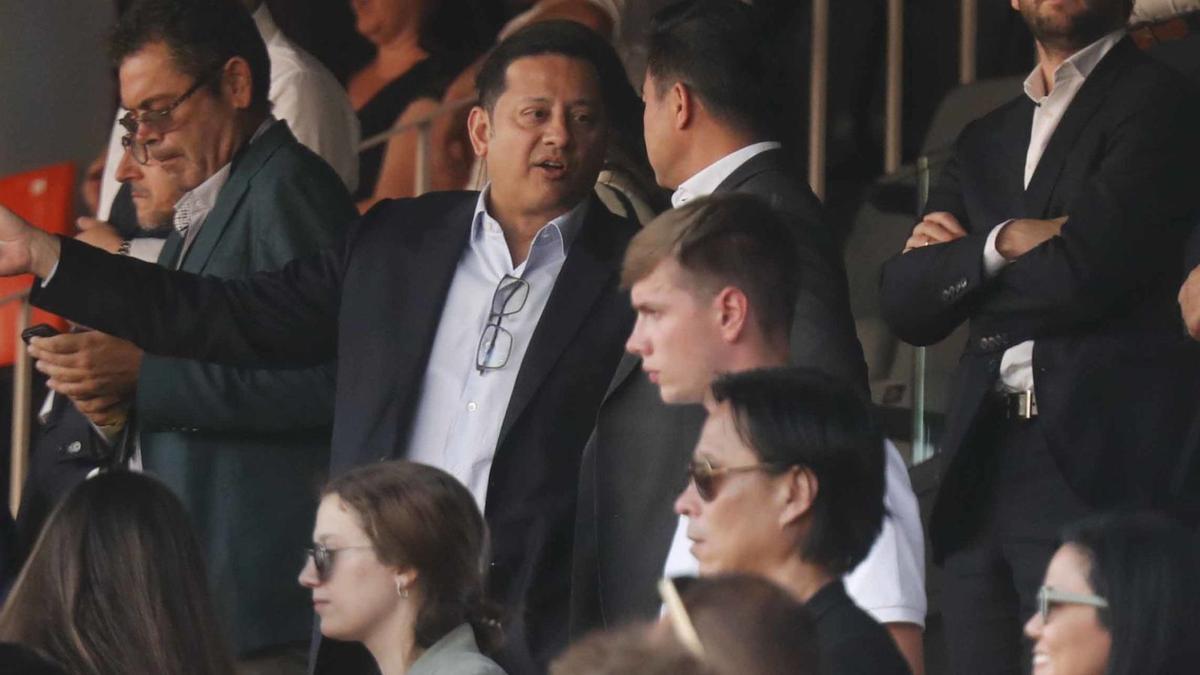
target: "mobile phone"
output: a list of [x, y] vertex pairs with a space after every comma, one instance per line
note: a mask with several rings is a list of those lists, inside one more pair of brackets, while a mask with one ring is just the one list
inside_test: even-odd
[[48, 324], [42, 323], [30, 327], [22, 331], [21, 338], [24, 343], [28, 344], [33, 337], [53, 337], [61, 332]]

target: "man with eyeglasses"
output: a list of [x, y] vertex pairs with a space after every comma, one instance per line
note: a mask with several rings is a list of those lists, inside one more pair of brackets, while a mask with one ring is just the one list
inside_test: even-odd
[[[270, 67], [269, 96], [275, 117], [286, 122], [297, 140], [330, 164], [342, 179], [348, 190], [353, 191], [358, 183], [358, 147], [360, 132], [357, 117], [341, 84], [319, 61], [292, 42], [282, 31], [264, 0], [238, 0], [250, 14], [266, 46]], [[124, 151], [121, 145], [126, 130], [118, 123], [114, 123], [103, 166], [97, 215], [98, 220], [130, 225], [126, 216], [130, 205], [128, 188], [120, 189], [123, 183], [116, 172]], [[94, 226], [90, 219], [85, 219], [84, 226]], [[142, 242], [148, 250], [150, 242]]]
[[785, 367], [742, 371], [718, 376], [712, 385], [707, 407], [709, 412], [687, 470], [688, 481], [676, 501], [676, 511], [689, 517], [687, 536], [703, 576], [733, 573], [757, 574], [774, 581], [805, 605], [815, 619], [822, 675], [907, 675], [910, 670], [887, 631], [848, 597], [841, 578], [865, 557], [882, 525], [885, 473], [881, 434], [872, 419], [868, 403], [848, 384], [813, 369]]
[[[519, 31], [493, 50], [477, 78], [481, 103], [470, 114], [470, 134], [475, 150], [486, 162], [491, 182], [482, 193], [433, 193], [417, 199], [386, 201], [352, 224], [340, 245], [245, 282], [227, 282], [167, 272], [41, 236], [4, 210], [0, 218], [0, 273], [35, 270], [44, 280], [35, 293], [57, 312], [134, 340], [152, 351], [243, 364], [308, 365], [338, 356], [331, 472], [394, 457], [426, 462], [449, 471], [467, 485], [483, 508], [492, 536], [491, 593], [508, 611], [504, 664], [510, 673], [537, 673], [564, 646], [579, 458], [602, 394], [618, 361], [633, 317], [617, 279], [620, 255], [636, 226], [607, 212], [591, 193], [604, 158], [610, 111], [628, 87], [619, 59], [603, 39], [576, 23], [546, 21]], [[362, 648], [322, 641], [314, 666], [321, 671], [352, 673], [371, 666]], [[151, 156], [184, 168], [165, 140], [148, 148]]]
[[[109, 438], [128, 441], [121, 454], [167, 483], [187, 507], [199, 531], [216, 603], [244, 669], [302, 668], [312, 623], [309, 599], [293, 582], [295, 551], [305, 543], [316, 499], [312, 491], [328, 467], [334, 372], [329, 358], [294, 369], [268, 369], [212, 364], [164, 356], [161, 349], [146, 354], [133, 344], [94, 330], [35, 340], [30, 349], [55, 392], [72, 398]], [[109, 45], [118, 70], [126, 148], [122, 173], [129, 181], [140, 218], [169, 217], [173, 229], [156, 261], [163, 267], [233, 280], [272, 269], [333, 244], [337, 230], [356, 215], [349, 194], [334, 170], [295, 139], [286, 123], [273, 118], [267, 94], [270, 80], [267, 50], [251, 17], [237, 0], [142, 0], [125, 11]], [[180, 195], [168, 211], [137, 173], [163, 174]], [[146, 317], [156, 314], [156, 300], [123, 295], [123, 306]], [[194, 332], [203, 336], [215, 328], [209, 323]]]

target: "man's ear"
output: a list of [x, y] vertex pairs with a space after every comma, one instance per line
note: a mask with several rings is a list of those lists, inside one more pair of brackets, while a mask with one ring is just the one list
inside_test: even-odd
[[473, 149], [477, 157], [486, 158], [488, 147], [492, 133], [490, 115], [486, 109], [481, 106], [474, 106], [468, 116], [468, 131]]
[[807, 467], [794, 466], [789, 468], [783, 494], [784, 506], [779, 515], [779, 526], [785, 526], [793, 524], [809, 513], [820, 489], [815, 474]]
[[725, 286], [714, 297], [712, 305], [718, 321], [718, 327], [722, 340], [728, 344], [735, 343], [742, 338], [748, 326], [749, 316], [749, 303], [748, 298], [742, 290], [732, 286]]
[[681, 82], [675, 82], [666, 94], [668, 98], [668, 103], [673, 114], [675, 128], [680, 130], [688, 128], [693, 123], [698, 102], [689, 86]]
[[224, 66], [222, 72], [222, 89], [229, 97], [235, 108], [242, 110], [249, 108], [253, 99], [253, 78], [249, 64], [244, 58], [236, 56], [229, 59]]

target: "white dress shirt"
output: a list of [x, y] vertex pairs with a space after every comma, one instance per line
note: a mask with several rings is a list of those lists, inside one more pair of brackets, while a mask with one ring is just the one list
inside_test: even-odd
[[[489, 478], [499, 434], [525, 353], [571, 246], [586, 216], [587, 200], [545, 225], [534, 237], [526, 261], [514, 266], [501, 225], [486, 211], [488, 190], [485, 186], [476, 205], [467, 247], [459, 260], [446, 300], [421, 386], [421, 393], [405, 458], [445, 470], [469, 488], [481, 510], [485, 507]], [[489, 317], [493, 299], [499, 283], [506, 275], [523, 279], [529, 284], [528, 296], [521, 310], [503, 317], [501, 326], [512, 334], [512, 345], [506, 366], [481, 372], [476, 367], [477, 348]]]
[[696, 198], [712, 194], [725, 180], [750, 159], [764, 152], [782, 147], [780, 143], [767, 141], [751, 144], [723, 157], [681, 183], [672, 195], [671, 199], [672, 207], [677, 208]]
[[[1024, 187], [1028, 187], [1043, 154], [1060, 121], [1085, 81], [1100, 61], [1125, 35], [1125, 29], [1112, 32], [1078, 51], [1062, 63], [1054, 72], [1054, 85], [1047, 93], [1040, 67], [1036, 66], [1024, 82], [1024, 92], [1035, 104], [1030, 138], [1024, 168]], [[1001, 360], [998, 386], [1001, 390], [1013, 392], [1034, 390], [1033, 353], [1034, 341], [1029, 340], [1005, 350]], [[994, 278], [1009, 262], [996, 249], [996, 240], [1001, 230], [1013, 220], [1007, 220], [992, 229], [985, 244], [984, 257], [985, 275]]]
[[[278, 28], [264, 2], [252, 16], [267, 47], [271, 71], [268, 97], [273, 104], [272, 112], [277, 118], [285, 120], [299, 142], [312, 150], [332, 166], [351, 192], [357, 187], [358, 159], [357, 149], [360, 137], [359, 123], [343, 87], [321, 63], [288, 40]], [[120, 187], [115, 174], [124, 150], [120, 142], [125, 130], [115, 121], [108, 146], [97, 216], [101, 221], [109, 218], [113, 201]], [[117, 110], [117, 121], [124, 114], [125, 110]]]
[[[881, 623], [911, 623], [924, 626], [927, 607], [925, 588], [924, 536], [921, 527], [918, 503], [904, 461], [891, 441], [885, 440], [886, 486], [884, 499], [886, 512], [881, 532], [867, 556], [845, 579], [847, 592], [856, 603]], [[678, 207], [693, 199], [709, 195], [744, 163], [762, 152], [780, 147], [778, 143], [764, 142], [747, 146], [717, 161], [683, 182], [671, 197], [673, 206]], [[665, 577], [697, 575], [700, 564], [692, 554], [686, 532], [689, 519], [681, 515], [669, 550], [663, 573]]]

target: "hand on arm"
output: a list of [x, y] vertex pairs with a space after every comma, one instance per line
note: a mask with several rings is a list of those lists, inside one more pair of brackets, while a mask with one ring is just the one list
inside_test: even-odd
[[966, 236], [966, 232], [954, 215], [948, 212], [930, 212], [914, 228], [912, 234], [906, 243], [902, 253], [906, 253], [912, 249], [934, 244], [946, 243], [957, 239]]
[[1189, 334], [1193, 339], [1200, 340], [1200, 266], [1196, 266], [1191, 272], [1180, 289], [1178, 296], [1182, 316]]
[[1000, 232], [996, 239], [996, 247], [999, 253], [1006, 259], [1011, 261], [1023, 255], [1048, 240], [1061, 234], [1062, 226], [1068, 220], [1067, 215], [1059, 218], [1049, 220], [1029, 219], [1017, 219], [1007, 224]]

